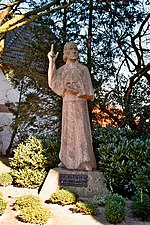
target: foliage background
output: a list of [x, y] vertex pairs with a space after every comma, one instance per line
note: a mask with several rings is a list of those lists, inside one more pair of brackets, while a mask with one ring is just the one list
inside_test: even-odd
[[[13, 112], [16, 116], [13, 124], [14, 134], [9, 148], [11, 148], [15, 137], [15, 144], [25, 138], [30, 134], [39, 135], [42, 133], [45, 135], [60, 136], [61, 110], [61, 99], [48, 89], [47, 84], [47, 73], [48, 63], [47, 54], [50, 48], [51, 43], [55, 43], [55, 50], [60, 52], [57, 63], [57, 68], [63, 64], [62, 57], [62, 52], [63, 46], [66, 41], [74, 41], [78, 44], [80, 55], [80, 62], [87, 65], [91, 74], [95, 93], [95, 100], [89, 103], [89, 106], [92, 128], [104, 117], [104, 113], [106, 113], [110, 125], [121, 127], [127, 127], [133, 130], [141, 129], [149, 129], [149, 71], [150, 67], [149, 60], [149, 48], [150, 40], [148, 31], [149, 27], [149, 2], [136, 0], [132, 1], [103, 1], [89, 0], [85, 2], [81, 0], [74, 2], [71, 6], [65, 7], [67, 0], [56, 1], [51, 7], [54, 8], [64, 7], [62, 9], [38, 18], [34, 24], [26, 26], [26, 30], [30, 35], [26, 36], [30, 40], [28, 46], [25, 41], [21, 40], [21, 42], [24, 46], [24, 60], [9, 76], [9, 78], [20, 92], [20, 100], [18, 106], [11, 107]], [[46, 5], [50, 4], [50, 1], [30, 1], [30, 14], [34, 9], [39, 9]], [[97, 110], [94, 112], [95, 106]]]

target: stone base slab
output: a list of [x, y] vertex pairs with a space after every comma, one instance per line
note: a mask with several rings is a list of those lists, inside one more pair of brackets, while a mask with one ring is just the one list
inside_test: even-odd
[[64, 189], [69, 190], [79, 195], [79, 197], [83, 197], [90, 198], [97, 194], [103, 193], [107, 193], [108, 192], [103, 174], [102, 172], [96, 171], [83, 171], [71, 170], [60, 168], [55, 168], [50, 170], [47, 176], [39, 193], [39, 197], [41, 197], [44, 201], [49, 199], [50, 195], [60, 189]]

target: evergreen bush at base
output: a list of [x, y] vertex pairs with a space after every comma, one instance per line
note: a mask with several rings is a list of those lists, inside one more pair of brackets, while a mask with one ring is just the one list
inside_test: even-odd
[[20, 212], [18, 216], [18, 219], [22, 221], [23, 222], [25, 222], [37, 224], [43, 224], [47, 223], [48, 219], [53, 216], [52, 215], [51, 212], [45, 207], [41, 205], [38, 205], [33, 207], [31, 206], [26, 208], [24, 207]]
[[10, 164], [11, 168], [11, 172], [13, 179], [14, 185], [22, 187], [26, 187], [33, 188], [39, 187], [42, 183], [47, 173], [46, 170], [46, 160], [45, 151], [46, 151], [43, 147], [41, 141], [37, 139], [38, 138], [32, 136], [27, 139], [24, 143], [20, 143], [16, 149], [14, 151], [14, 157], [11, 159]]
[[43, 206], [42, 200], [37, 196], [31, 195], [22, 195], [24, 196], [17, 197], [14, 204], [13, 209], [15, 210], [19, 210], [19, 213], [17, 217], [20, 220], [24, 222], [27, 222], [37, 224], [42, 224], [47, 223], [48, 219], [53, 216], [52, 215], [50, 211], [50, 210]]
[[79, 201], [75, 204], [73, 211], [72, 209], [73, 212], [77, 212], [88, 215], [97, 215], [98, 213], [98, 204], [96, 203], [87, 203]]
[[62, 189], [60, 190], [59, 190], [51, 195], [48, 201], [49, 202], [56, 204], [65, 205], [73, 204], [76, 203], [77, 199], [76, 194], [73, 193], [67, 190]]
[[92, 202], [96, 203], [100, 206], [104, 206], [105, 204], [106, 198], [108, 197], [109, 193], [100, 193], [96, 195], [94, 195]]
[[35, 207], [42, 204], [42, 200], [37, 196], [31, 195], [22, 195], [24, 196], [17, 197], [13, 206], [13, 209], [16, 210], [20, 210], [24, 208], [31, 207]]
[[142, 220], [146, 220], [150, 219], [150, 196], [144, 193], [142, 195], [142, 200], [141, 197], [141, 193], [137, 193], [132, 199], [131, 209], [133, 214], [142, 219]]
[[125, 218], [125, 202], [124, 198], [118, 195], [118, 194], [115, 194], [108, 196], [106, 200], [105, 206], [105, 210], [104, 215], [106, 219], [109, 223], [113, 223], [114, 224], [122, 222]]
[[16, 186], [32, 188], [36, 188], [40, 186], [43, 182], [50, 168], [55, 167], [57, 166], [59, 161], [58, 154], [59, 144], [54, 143], [50, 140], [46, 142], [46, 140], [44, 141], [43, 139], [39, 139], [33, 136], [32, 136], [28, 138], [22, 143], [20, 143], [14, 151], [14, 156], [10, 161], [11, 170], [11, 174], [13, 178], [13, 184]]

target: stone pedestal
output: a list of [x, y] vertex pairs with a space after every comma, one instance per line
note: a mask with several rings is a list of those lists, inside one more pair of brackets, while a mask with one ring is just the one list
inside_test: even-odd
[[49, 199], [50, 195], [58, 190], [63, 188], [64, 189], [69, 190], [79, 195], [79, 197], [88, 197], [90, 198], [97, 194], [103, 193], [107, 193], [108, 192], [103, 174], [102, 172], [96, 171], [85, 171], [69, 170], [61, 168], [55, 168], [50, 170], [40, 191], [39, 195], [44, 201], [48, 199]]

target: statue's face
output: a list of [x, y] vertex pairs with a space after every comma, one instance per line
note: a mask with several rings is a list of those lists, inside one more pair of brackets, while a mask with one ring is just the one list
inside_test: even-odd
[[67, 55], [68, 60], [73, 60], [73, 61], [78, 59], [78, 51], [77, 46], [72, 44], [72, 45], [69, 46], [67, 50], [68, 54]]

